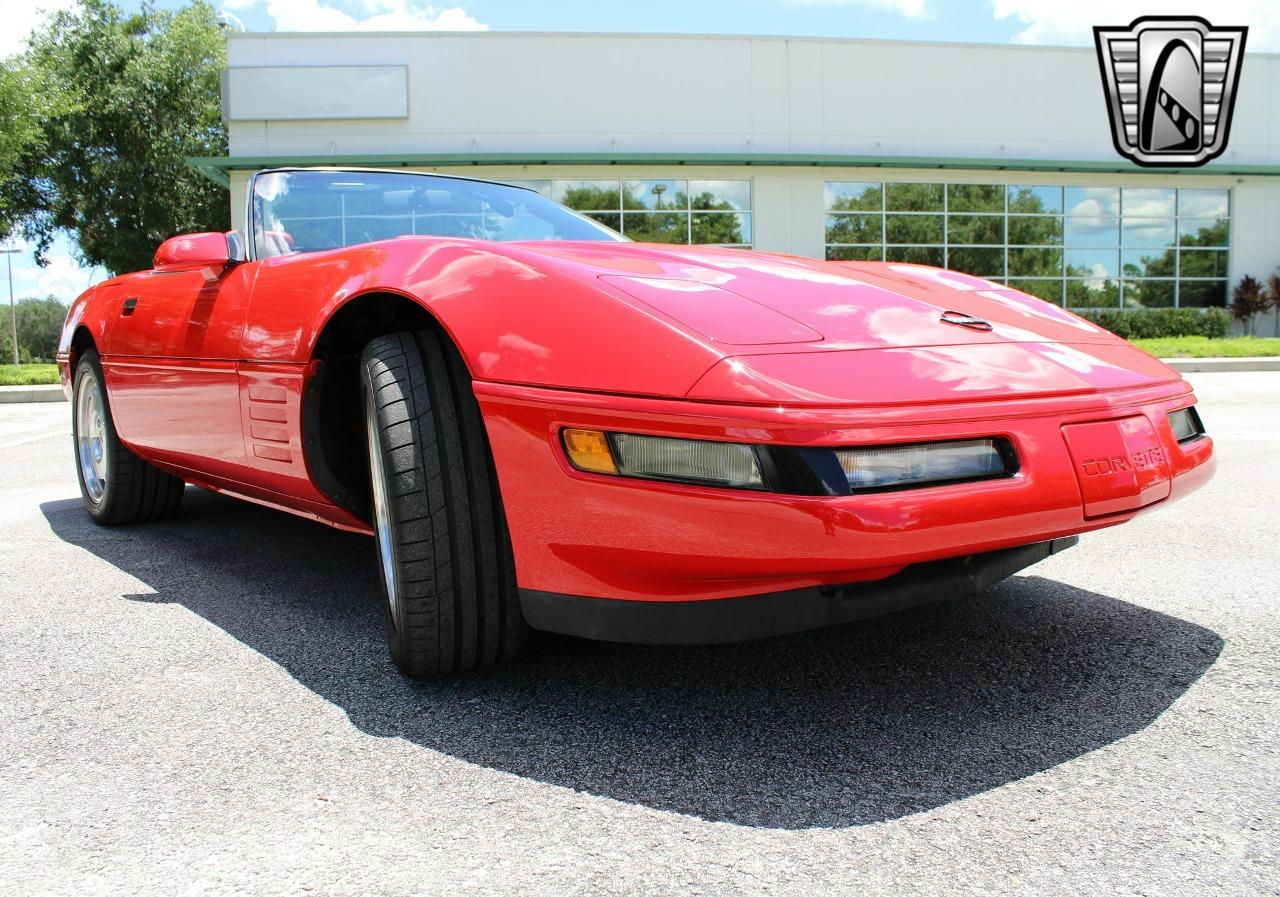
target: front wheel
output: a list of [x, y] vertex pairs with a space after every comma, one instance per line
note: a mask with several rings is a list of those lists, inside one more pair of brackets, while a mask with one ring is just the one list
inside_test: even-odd
[[519, 606], [510, 541], [487, 437], [466, 367], [453, 346], [435, 332], [391, 334], [371, 341], [363, 351], [361, 369], [367, 444], [369, 452], [376, 551], [384, 594], [390, 652], [401, 671], [412, 676], [444, 674], [490, 665], [511, 658], [522, 645], [527, 630]]
[[114, 424], [98, 354], [89, 349], [79, 359], [74, 373], [72, 400], [72, 420], [77, 474], [84, 504], [93, 521], [103, 525], [131, 524], [161, 519], [175, 514], [182, 500], [186, 483], [139, 458], [119, 440]]

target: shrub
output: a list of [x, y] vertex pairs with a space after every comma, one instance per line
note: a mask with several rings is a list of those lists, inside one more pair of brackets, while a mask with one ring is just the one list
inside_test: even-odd
[[1255, 332], [1257, 315], [1266, 311], [1272, 305], [1272, 298], [1262, 283], [1249, 275], [1245, 275], [1232, 291], [1231, 312], [1234, 318], [1242, 322], [1251, 335]]
[[1224, 308], [1173, 308], [1079, 311], [1079, 315], [1125, 339], [1144, 339], [1189, 336], [1202, 336], [1212, 338], [1222, 338], [1228, 333], [1231, 323], [1231, 316]]

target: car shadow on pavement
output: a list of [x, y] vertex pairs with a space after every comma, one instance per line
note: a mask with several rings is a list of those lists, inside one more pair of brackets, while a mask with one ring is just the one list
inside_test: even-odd
[[923, 811], [1026, 777], [1137, 732], [1154, 720], [1212, 665], [1224, 642], [1210, 630], [1136, 605], [1036, 576], [1016, 577], [973, 599], [925, 607], [839, 628], [747, 644], [701, 648], [629, 647], [539, 634], [520, 660], [505, 668], [435, 681], [407, 681], [388, 661], [370, 540], [231, 499], [189, 488], [181, 515], [164, 523], [128, 529], [101, 529], [92, 524], [76, 498], [40, 506], [56, 535], [144, 582], [155, 594], [122, 596], [133, 600], [179, 603], [280, 665], [300, 683], [344, 710], [357, 728], [378, 737], [398, 737], [479, 765], [639, 805], [743, 825], [790, 829], [864, 825]]

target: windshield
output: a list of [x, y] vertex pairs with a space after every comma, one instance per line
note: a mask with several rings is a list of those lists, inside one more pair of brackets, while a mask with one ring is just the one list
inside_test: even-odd
[[265, 172], [254, 179], [253, 210], [253, 235], [258, 258], [330, 249], [406, 235], [429, 235], [500, 241], [545, 240], [613, 241], [626, 239], [617, 233], [528, 189], [465, 179], [406, 173], [304, 170]]

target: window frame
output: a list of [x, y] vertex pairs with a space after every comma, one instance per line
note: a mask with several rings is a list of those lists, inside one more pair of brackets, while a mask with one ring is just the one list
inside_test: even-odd
[[[571, 177], [524, 179], [510, 179], [502, 182], [537, 190], [534, 184], [545, 184], [547, 189], [542, 195], [598, 222], [613, 227], [596, 216], [617, 216], [618, 232], [629, 239], [634, 239], [626, 230], [627, 217], [634, 219], [643, 216], [669, 214], [683, 217], [685, 242], [664, 244], [676, 246], [712, 246], [751, 249], [755, 247], [755, 178], [674, 176], [662, 177], [641, 174], [624, 177]], [[630, 208], [626, 203], [627, 183], [664, 182], [684, 185], [685, 204], [683, 208], [670, 207], [654, 208], [650, 207]], [[576, 208], [556, 198], [558, 184], [589, 182], [608, 183], [616, 186], [617, 203], [611, 208]], [[695, 195], [693, 185], [713, 182], [726, 182], [747, 186], [748, 208], [716, 209], [699, 209], [692, 206]], [[741, 219], [749, 239], [732, 243], [693, 243], [695, 217], [699, 216], [735, 216]]]
[[[880, 260], [892, 260], [893, 249], [941, 251], [944, 267], [950, 265], [953, 251], [968, 253], [974, 250], [1001, 250], [1001, 274], [975, 274], [1003, 285], [1018, 282], [1035, 283], [1056, 284], [1060, 304], [1067, 308], [1073, 284], [1089, 282], [1096, 278], [1073, 276], [1067, 262], [1068, 253], [1115, 256], [1114, 270], [1103, 280], [1103, 289], [1115, 293], [1116, 305], [1100, 304], [1087, 308], [1126, 309], [1125, 292], [1139, 290], [1145, 282], [1173, 284], [1173, 307], [1203, 307], [1182, 305], [1183, 284], [1201, 291], [1201, 284], [1217, 284], [1228, 302], [1232, 223], [1234, 200], [1232, 187], [1210, 187], [1086, 184], [1036, 184], [914, 179], [877, 181], [856, 178], [824, 180], [824, 257], [837, 261], [840, 254], [878, 256]], [[879, 184], [881, 225], [879, 242], [841, 242], [828, 239], [842, 217], [875, 214], [871, 209], [835, 209], [833, 200], [842, 184], [858, 184], [865, 188]], [[1073, 189], [1085, 195], [1092, 190], [1114, 191], [1114, 205], [1108, 195], [1108, 205], [1096, 215], [1076, 215], [1076, 219], [1093, 217], [1108, 223], [1114, 218], [1114, 233], [1090, 241], [1087, 235], [1073, 240], [1067, 233], [1072, 213], [1066, 198]], [[943, 216], [942, 243], [891, 243], [887, 226], [890, 216]], [[889, 186], [895, 184], [941, 184], [942, 210], [888, 210]], [[953, 219], [972, 219], [980, 217], [1000, 218], [1002, 243], [960, 243], [952, 241]], [[1002, 212], [950, 208], [953, 188], [992, 187], [1002, 190]], [[1011, 273], [1012, 254], [1029, 250], [1056, 252], [1059, 260], [1057, 276], [1040, 276]], [[1126, 216], [1126, 197], [1135, 202], [1132, 191], [1165, 191], [1173, 191], [1172, 215]], [[1173, 226], [1173, 240], [1162, 247], [1126, 246], [1125, 231], [1149, 221]], [[1227, 231], [1222, 243], [1212, 246], [1184, 245], [1183, 221], [1222, 223]], [[1056, 212], [1014, 211], [1011, 193], [1018, 188], [1057, 193]], [[1156, 258], [1172, 253], [1172, 274], [1148, 276], [1145, 263], [1141, 276], [1126, 276], [1125, 259], [1140, 250]], [[1055, 242], [1041, 243], [1010, 242], [1015, 228], [1028, 218], [1055, 221]], [[1187, 276], [1183, 274], [1184, 253], [1217, 254], [1212, 263], [1221, 276]], [[1224, 194], [1221, 205], [1189, 204], [1190, 195], [1203, 191]], [[1223, 214], [1208, 215], [1207, 211], [1225, 210]]]

